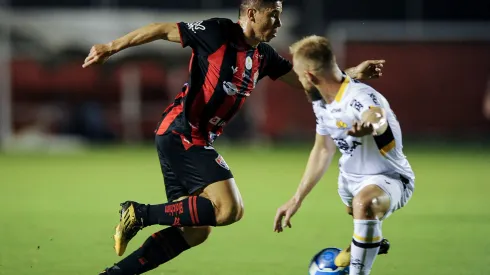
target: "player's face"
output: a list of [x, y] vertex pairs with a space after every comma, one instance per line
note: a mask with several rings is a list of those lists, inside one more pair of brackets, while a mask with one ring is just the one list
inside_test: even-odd
[[268, 4], [261, 9], [256, 11], [255, 16], [255, 21], [252, 25], [256, 38], [260, 41], [264, 42], [268, 42], [277, 36], [278, 29], [282, 26], [280, 16], [282, 12], [282, 1], [276, 1], [276, 2]]

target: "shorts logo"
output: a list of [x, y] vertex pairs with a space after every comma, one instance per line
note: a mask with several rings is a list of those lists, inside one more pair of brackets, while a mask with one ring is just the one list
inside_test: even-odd
[[228, 170], [230, 170], [229, 167], [222, 156], [221, 155], [217, 155], [219, 156], [214, 160], [218, 163], [217, 164], [224, 168]]

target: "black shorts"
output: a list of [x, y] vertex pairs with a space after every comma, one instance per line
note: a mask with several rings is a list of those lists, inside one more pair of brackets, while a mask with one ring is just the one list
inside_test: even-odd
[[188, 196], [209, 185], [216, 182], [233, 178], [233, 176], [228, 166], [222, 157], [213, 147], [193, 145], [184, 147], [183, 142], [187, 142], [179, 135], [174, 133], [167, 133], [163, 135], [156, 135], [155, 140], [161, 168], [163, 174], [167, 198], [170, 202], [184, 196]]

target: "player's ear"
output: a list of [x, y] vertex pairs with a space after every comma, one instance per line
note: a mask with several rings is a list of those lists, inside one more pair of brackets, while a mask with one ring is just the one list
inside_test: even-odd
[[305, 70], [304, 72], [306, 80], [312, 84], [316, 84], [317, 80], [316, 82], [316, 77], [311, 73], [310, 72]]
[[255, 22], [255, 18], [257, 11], [258, 10], [250, 8], [248, 9], [247, 10], [247, 17], [251, 22]]

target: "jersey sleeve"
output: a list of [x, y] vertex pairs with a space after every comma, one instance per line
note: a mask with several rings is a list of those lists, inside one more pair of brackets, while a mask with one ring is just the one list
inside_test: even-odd
[[326, 135], [330, 135], [329, 131], [328, 133], [328, 128], [326, 124], [326, 119], [323, 113], [325, 109], [321, 107], [322, 103], [320, 101], [316, 101], [314, 102], [313, 103], [313, 109], [316, 119], [316, 132], [317, 134], [325, 136]]
[[206, 54], [210, 54], [216, 51], [226, 40], [226, 32], [231, 20], [218, 18], [210, 19], [188, 23], [182, 22], [177, 23], [179, 29], [181, 44], [183, 48], [188, 46], [200, 53]]
[[361, 120], [362, 114], [365, 111], [373, 107], [382, 107], [381, 100], [378, 95], [376, 91], [373, 89], [366, 88], [359, 91], [357, 95], [353, 98], [349, 104], [349, 108], [351, 108], [355, 115], [356, 119]]
[[275, 51], [270, 45], [266, 45], [265, 49], [266, 59], [266, 63], [264, 69], [262, 73], [262, 77], [267, 76], [273, 80], [275, 80], [291, 71], [292, 65], [290, 61], [284, 58]]

